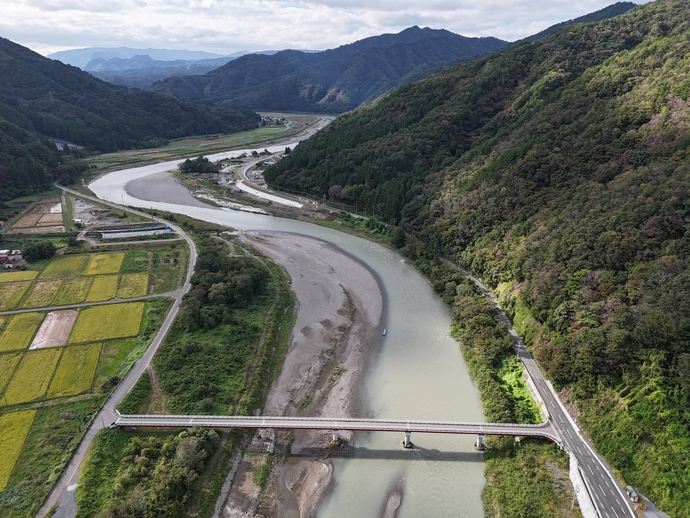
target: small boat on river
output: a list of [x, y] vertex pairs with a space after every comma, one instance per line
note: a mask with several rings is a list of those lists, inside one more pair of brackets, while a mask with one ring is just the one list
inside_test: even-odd
[[387, 330], [387, 328], [384, 328], [382, 335], [385, 336], [386, 336]]

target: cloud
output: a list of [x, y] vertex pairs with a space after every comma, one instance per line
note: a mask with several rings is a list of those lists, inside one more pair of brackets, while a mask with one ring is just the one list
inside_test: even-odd
[[13, 7], [4, 11], [0, 24], [1, 35], [44, 54], [67, 48], [123, 46], [185, 49], [229, 53], [239, 50], [254, 50], [292, 48], [313, 49], [331, 48], [373, 35], [396, 32], [412, 25], [442, 28], [468, 36], [493, 36], [512, 41], [534, 33], [552, 24], [586, 14], [609, 5], [612, 0], [437, 0], [321, 0], [81, 0], [15, 0]]

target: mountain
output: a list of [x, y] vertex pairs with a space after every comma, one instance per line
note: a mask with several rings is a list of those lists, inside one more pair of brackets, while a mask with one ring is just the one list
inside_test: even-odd
[[527, 37], [519, 42], [528, 41], [533, 42], [543, 38], [569, 25], [577, 23], [590, 23], [605, 20], [622, 14], [637, 6], [632, 2], [617, 2], [598, 11], [573, 19], [556, 24], [534, 35]]
[[506, 42], [493, 38], [468, 38], [443, 30], [423, 29], [415, 26], [396, 34], [386, 34], [368, 38], [333, 49], [315, 53], [287, 50], [269, 56], [259, 55], [246, 55], [202, 76], [173, 77], [154, 83], [150, 90], [186, 99], [203, 99], [228, 105], [275, 110], [323, 112], [344, 112], [372, 100], [400, 84], [418, 79], [451, 62], [477, 56], [503, 47]]
[[92, 75], [108, 82], [125, 86], [146, 89], [156, 81], [175, 75], [197, 75], [206, 73], [219, 67], [236, 58], [230, 57], [200, 60], [180, 60], [170, 61], [154, 60], [148, 55], [137, 55], [126, 59], [116, 57], [106, 60], [102, 58], [97, 58], [89, 62], [83, 69]]
[[60, 176], [64, 171], [60, 167], [63, 156], [46, 137], [64, 140], [83, 146], [88, 150], [109, 151], [160, 145], [168, 139], [197, 134], [233, 132], [257, 127], [260, 118], [255, 112], [188, 103], [153, 93], [108, 84], [78, 69], [44, 57], [6, 39], [0, 38], [0, 177], [0, 200], [43, 188], [50, 183], [54, 175]]
[[453, 67], [418, 83], [407, 85], [372, 104], [341, 116], [264, 173], [269, 184], [364, 208], [407, 232], [400, 252], [411, 258], [452, 306], [456, 317], [464, 313], [457, 274], [434, 259], [437, 255], [468, 268], [494, 288], [537, 361], [564, 398], [576, 408], [578, 423], [623, 477], [671, 516], [690, 516], [690, 324], [690, 31], [690, 3], [684, 0], [657, 0], [601, 22], [569, 25], [544, 38]]
[[56, 52], [48, 55], [47, 58], [58, 60], [64, 63], [79, 67], [84, 70], [88, 63], [96, 59], [108, 60], [112, 58], [128, 59], [138, 55], [148, 55], [154, 60], [164, 61], [187, 60], [206, 60], [227, 57], [235, 58], [248, 53], [248, 51], [241, 51], [225, 56], [225, 55], [200, 51], [177, 50], [148, 48], [146, 49], [139, 49], [124, 47], [113, 48], [101, 47], [89, 47], [91, 48], [74, 49]]

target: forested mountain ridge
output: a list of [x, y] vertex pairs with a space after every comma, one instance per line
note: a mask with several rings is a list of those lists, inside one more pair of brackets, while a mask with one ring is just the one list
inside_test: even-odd
[[72, 166], [57, 170], [61, 155], [46, 137], [64, 140], [83, 146], [88, 150], [111, 151], [160, 145], [167, 139], [197, 134], [230, 132], [256, 128], [260, 117], [251, 111], [193, 104], [145, 91], [130, 91], [126, 88], [108, 84], [76, 68], [46, 58], [8, 40], [0, 38], [0, 173], [0, 200], [41, 190], [50, 185], [54, 176], [74, 172]]
[[690, 516], [690, 315], [690, 3], [678, 0], [659, 0], [607, 21], [567, 27], [539, 42], [525, 44], [443, 72], [416, 84], [405, 86], [374, 104], [342, 116], [264, 173], [269, 184], [329, 196], [332, 200], [368, 208], [389, 222], [402, 226], [410, 235], [402, 252], [416, 260], [448, 302], [459, 304], [454, 274], [433, 263], [436, 254], [468, 266], [499, 292], [531, 350], [556, 387], [576, 398], [580, 421], [598, 448], [626, 478], [671, 516]]
[[205, 99], [233, 106], [244, 106], [257, 109], [308, 111], [329, 113], [346, 111], [373, 99], [400, 84], [423, 77], [437, 68], [457, 60], [487, 53], [504, 46], [507, 42], [493, 38], [467, 38], [444, 30], [422, 29], [415, 26], [396, 34], [384, 34], [318, 53], [308, 53], [291, 50], [282, 51], [270, 56], [260, 55], [244, 56], [202, 76], [173, 77], [153, 84], [151, 90], [180, 98]]

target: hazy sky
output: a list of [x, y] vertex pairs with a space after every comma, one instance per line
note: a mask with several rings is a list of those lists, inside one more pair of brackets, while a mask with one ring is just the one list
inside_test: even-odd
[[[327, 0], [320, 1], [231, 0], [1, 0], [3, 7], [0, 19], [0, 35], [43, 54], [72, 48], [125, 46], [198, 50], [227, 54], [240, 50], [293, 49], [327, 49], [378, 34], [396, 32], [413, 25], [442, 28], [467, 36], [493, 36], [510, 41], [533, 34], [555, 23], [589, 13], [611, 4], [616, 0]], [[642, 4], [646, 0], [633, 0]]]

